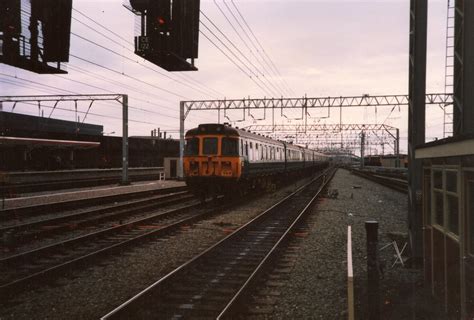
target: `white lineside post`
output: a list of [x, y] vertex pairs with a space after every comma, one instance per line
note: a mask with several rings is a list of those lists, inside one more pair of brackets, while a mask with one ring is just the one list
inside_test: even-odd
[[355, 319], [354, 314], [354, 287], [353, 274], [353, 270], [352, 251], [351, 226], [348, 226], [347, 237], [347, 281], [348, 287], [347, 285], [348, 295], [348, 318], [349, 320], [353, 320]]
[[360, 152], [361, 156], [360, 168], [363, 169], [364, 169], [364, 165], [365, 149], [365, 132], [363, 131], [361, 131], [361, 147]]

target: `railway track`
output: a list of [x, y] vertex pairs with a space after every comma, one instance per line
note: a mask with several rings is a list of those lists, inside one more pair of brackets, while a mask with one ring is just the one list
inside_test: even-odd
[[332, 169], [320, 175], [312, 181], [276, 204], [246, 224], [218, 243], [173, 271], [106, 315], [101, 319], [128, 319], [132, 318], [149, 319], [173, 319], [190, 318], [209, 319], [233, 317], [233, 314], [246, 299], [253, 284], [289, 237], [293, 228], [309, 210], [321, 191], [334, 173]]
[[91, 207], [97, 205], [102, 206], [106, 204], [114, 204], [120, 202], [129, 201], [151, 197], [157, 195], [161, 195], [186, 191], [187, 187], [174, 187], [168, 188], [134, 192], [86, 198], [82, 199], [61, 201], [51, 203], [47, 203], [8, 209], [0, 210], [0, 223], [4, 226], [9, 223], [13, 224], [19, 221], [21, 222], [32, 217], [63, 212], [67, 210], [75, 210], [79, 208]]
[[[9, 183], [0, 185], [0, 195], [3, 194], [8, 197], [14, 197], [26, 193], [32, 193], [40, 191], [62, 190], [66, 189], [88, 187], [115, 184], [121, 182], [121, 170], [117, 169], [98, 169], [96, 170], [46, 171], [44, 172], [15, 172], [8, 175]], [[129, 177], [130, 181], [145, 181], [158, 179], [159, 172], [162, 172], [162, 168], [129, 168]]]
[[98, 227], [102, 224], [114, 221], [119, 221], [135, 214], [141, 214], [178, 203], [192, 200], [194, 197], [186, 191], [182, 191], [161, 195], [153, 195], [143, 199], [128, 201], [119, 204], [113, 203], [98, 207], [71, 213], [67, 213], [44, 219], [34, 219], [33, 221], [8, 225], [0, 228], [0, 237], [7, 234], [14, 239], [16, 247], [32, 241], [37, 241], [45, 237], [50, 237], [54, 235], [91, 226]]
[[394, 190], [404, 193], [408, 193], [408, 185], [407, 181], [400, 179], [387, 176], [378, 175], [376, 174], [358, 170], [352, 168], [351, 172], [359, 176], [378, 183], [383, 185]]
[[0, 260], [0, 296], [6, 298], [16, 291], [29, 289], [29, 286], [40, 280], [46, 281], [70, 271], [94, 259], [103, 257], [127, 246], [156, 237], [164, 236], [176, 231], [180, 226], [192, 223], [213, 213], [223, 210], [223, 206], [219, 206], [209, 209], [196, 200], [191, 204], [187, 204], [175, 209], [163, 212], [122, 224], [111, 227], [68, 240], [59, 242], [43, 247], [11, 256]]

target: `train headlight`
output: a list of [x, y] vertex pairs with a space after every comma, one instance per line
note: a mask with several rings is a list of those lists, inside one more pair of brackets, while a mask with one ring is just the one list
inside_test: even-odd
[[222, 170], [222, 176], [231, 177], [232, 175], [232, 170]]

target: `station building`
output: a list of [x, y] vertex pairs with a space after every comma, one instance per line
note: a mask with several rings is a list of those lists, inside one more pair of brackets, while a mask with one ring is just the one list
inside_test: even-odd
[[434, 295], [444, 304], [447, 313], [460, 315], [462, 306], [465, 306], [467, 315], [474, 316], [474, 135], [469, 137], [444, 139], [425, 144], [416, 149], [416, 158], [423, 160], [423, 222], [424, 264], [425, 280]]

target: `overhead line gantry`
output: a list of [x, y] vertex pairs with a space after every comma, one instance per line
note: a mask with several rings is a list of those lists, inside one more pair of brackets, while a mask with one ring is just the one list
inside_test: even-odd
[[[307, 121], [310, 116], [308, 109], [327, 109], [329, 117], [331, 108], [343, 108], [366, 107], [379, 107], [386, 106], [390, 107], [405, 106], [409, 105], [409, 94], [391, 95], [374, 95], [364, 94], [359, 96], [313, 97], [285, 98], [254, 98], [211, 100], [180, 101], [180, 160], [178, 172], [178, 176], [182, 178], [183, 174], [182, 160], [184, 153], [184, 135], [185, 121], [191, 111], [217, 111], [218, 115], [218, 123], [221, 119], [221, 113], [223, 113], [224, 118], [229, 119], [227, 112], [234, 110], [242, 110], [242, 118], [238, 121], [244, 121], [246, 116], [253, 117], [250, 110], [263, 110], [264, 114], [263, 118], [257, 120], [267, 120], [267, 110], [272, 114], [269, 117], [273, 126], [275, 125], [275, 112], [280, 110], [280, 115], [285, 118], [284, 109], [301, 109], [301, 118], [294, 120], [300, 120], [304, 121], [304, 126], [308, 126]], [[425, 94], [424, 104], [429, 105], [436, 105], [443, 107], [454, 102], [452, 94], [438, 93]]]

